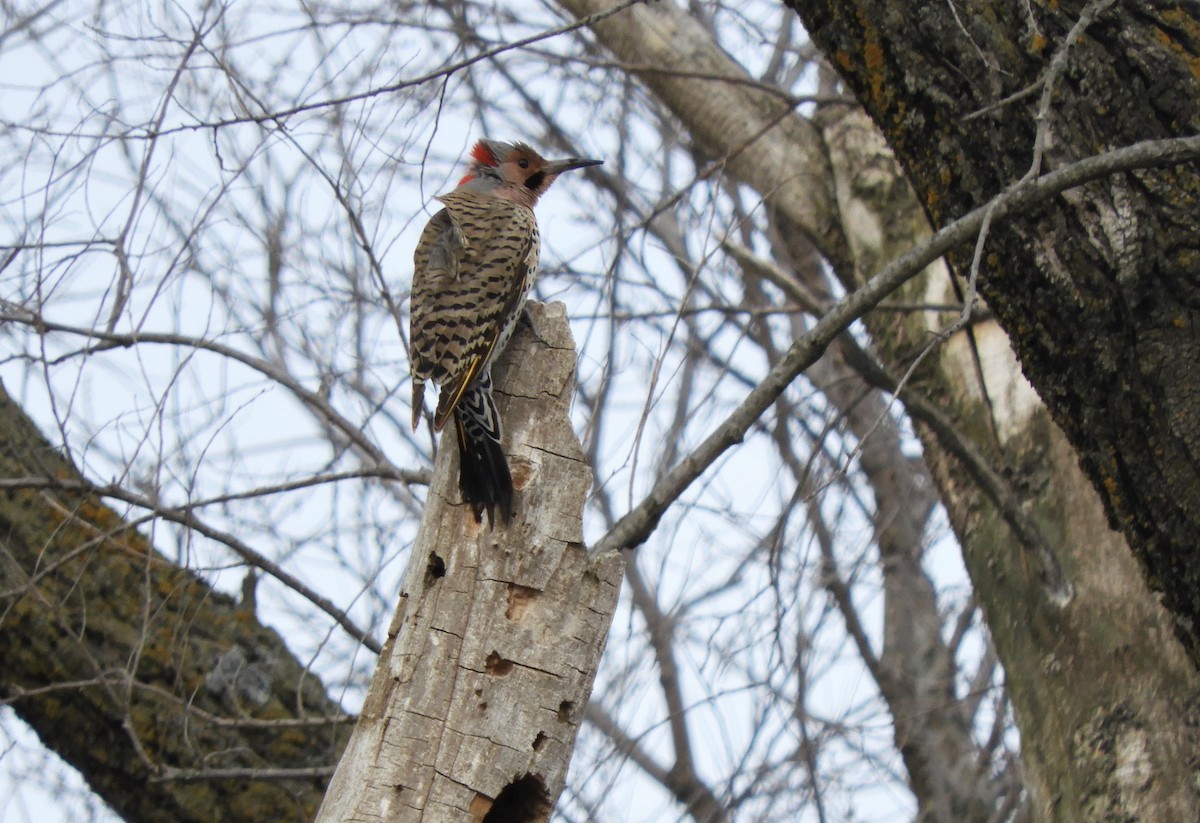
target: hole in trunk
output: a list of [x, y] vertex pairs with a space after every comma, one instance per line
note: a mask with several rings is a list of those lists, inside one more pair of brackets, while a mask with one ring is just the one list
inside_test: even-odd
[[431, 551], [425, 574], [425, 588], [428, 590], [437, 580], [443, 578], [446, 572], [445, 562], [440, 556]]
[[513, 781], [502, 790], [493, 803], [490, 809], [483, 817], [481, 823], [546, 823], [549, 819], [551, 808], [548, 793], [541, 778], [528, 772], [526, 775]]

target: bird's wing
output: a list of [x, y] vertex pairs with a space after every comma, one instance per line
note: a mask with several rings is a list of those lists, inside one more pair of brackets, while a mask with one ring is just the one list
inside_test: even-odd
[[446, 282], [452, 282], [458, 278], [458, 262], [468, 248], [464, 237], [447, 209], [442, 209], [433, 216], [425, 226], [414, 253], [414, 271], [410, 302], [410, 371], [412, 375], [412, 424], [415, 431], [424, 408], [423, 398], [426, 380], [440, 376], [438, 365], [439, 355], [432, 338], [437, 334], [436, 321], [430, 316], [436, 307], [437, 296]]
[[426, 227], [414, 257], [415, 266], [411, 308], [412, 369], [415, 379], [434, 379], [442, 388], [434, 421], [435, 432], [441, 429], [469, 386], [490, 362], [505, 326], [518, 310], [528, 279], [537, 262], [536, 224], [529, 208], [494, 197], [456, 191], [439, 198], [447, 207], [436, 215]]

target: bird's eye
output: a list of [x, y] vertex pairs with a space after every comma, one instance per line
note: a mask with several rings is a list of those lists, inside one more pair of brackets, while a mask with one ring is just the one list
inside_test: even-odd
[[529, 160], [525, 158], [519, 159], [518, 165], [523, 169], [527, 169], [529, 166]]

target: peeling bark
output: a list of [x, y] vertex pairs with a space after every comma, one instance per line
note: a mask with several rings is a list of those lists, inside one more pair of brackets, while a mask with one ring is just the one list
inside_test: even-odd
[[561, 304], [531, 306], [538, 341], [527, 331], [518, 332], [498, 365], [495, 382], [517, 494], [516, 512], [509, 527], [490, 530], [477, 524], [457, 494], [457, 453], [452, 444], [439, 450], [427, 508], [400, 595], [400, 601], [360, 719], [317, 819], [321, 821], [546, 821], [563, 787], [577, 730], [581, 722], [619, 592], [624, 560], [615, 552], [591, 561], [582, 543], [581, 515], [592, 477], [567, 415], [572, 396], [575, 352]]

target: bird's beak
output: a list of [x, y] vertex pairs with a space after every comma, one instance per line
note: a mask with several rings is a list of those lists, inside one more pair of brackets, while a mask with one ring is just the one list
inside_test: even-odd
[[570, 158], [566, 159], [549, 162], [544, 171], [549, 175], [556, 175], [566, 171], [581, 168], [598, 165], [602, 164], [605, 161], [592, 159]]

